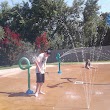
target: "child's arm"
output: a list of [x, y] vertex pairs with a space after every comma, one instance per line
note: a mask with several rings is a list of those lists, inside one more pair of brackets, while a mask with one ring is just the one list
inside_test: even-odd
[[44, 70], [46, 73], [46, 67], [47, 57], [44, 64]]
[[37, 58], [35, 62], [35, 63], [37, 67], [39, 72], [41, 73], [41, 69], [39, 65], [39, 61], [40, 62], [38, 58]]

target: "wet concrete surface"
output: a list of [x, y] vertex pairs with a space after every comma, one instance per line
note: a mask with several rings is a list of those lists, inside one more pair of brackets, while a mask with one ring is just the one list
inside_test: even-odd
[[[35, 98], [34, 94], [29, 95], [25, 95], [28, 88], [27, 77], [27, 70], [14, 70], [16, 71], [14, 72], [18, 74], [11, 74], [10, 70], [7, 70], [7, 74], [6, 76], [6, 72], [0, 76], [0, 110], [110, 110], [110, 65], [108, 64], [96, 64], [94, 65], [95, 69], [94, 68], [89, 70], [84, 68], [83, 65], [76, 64], [73, 64], [69, 65], [61, 65], [61, 69], [62, 73], [60, 76], [58, 73], [58, 67], [57, 65], [53, 66], [48, 66], [46, 76], [46, 80], [42, 88], [42, 90], [46, 93], [45, 95], [39, 94], [39, 96]], [[32, 68], [31, 71], [31, 90], [35, 91], [36, 82], [35, 69], [36, 68]]]

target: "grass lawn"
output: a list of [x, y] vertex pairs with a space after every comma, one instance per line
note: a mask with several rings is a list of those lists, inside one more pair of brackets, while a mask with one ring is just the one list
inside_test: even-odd
[[[19, 68], [19, 65], [15, 65], [11, 66], [0, 66], [0, 70], [13, 68]], [[61, 62], [61, 66], [63, 64], [81, 64], [85, 62]], [[97, 63], [98, 62], [99, 63], [103, 63], [110, 62], [110, 61], [94, 61], [91, 63]], [[57, 65], [58, 63], [59, 62], [56, 62], [52, 63], [46, 63], [49, 65]], [[33, 65], [32, 63], [31, 65]], [[25, 66], [25, 65], [24, 64], [24, 66]]]
[[18, 68], [20, 66], [18, 65], [14, 65], [12, 66], [0, 66], [0, 70], [13, 68]]

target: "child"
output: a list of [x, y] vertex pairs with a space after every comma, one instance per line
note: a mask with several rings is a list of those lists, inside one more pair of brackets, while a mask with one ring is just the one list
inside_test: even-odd
[[87, 59], [85, 66], [85, 68], [90, 69], [91, 65], [90, 59]]
[[43, 53], [39, 54], [39, 55], [36, 60], [35, 62], [36, 66], [36, 84], [37, 82], [36, 87], [35, 96], [38, 97], [39, 92], [41, 94], [45, 94], [45, 93], [41, 91], [41, 88], [45, 80], [45, 74], [46, 64], [47, 60], [51, 53], [51, 52], [52, 51], [48, 50]]

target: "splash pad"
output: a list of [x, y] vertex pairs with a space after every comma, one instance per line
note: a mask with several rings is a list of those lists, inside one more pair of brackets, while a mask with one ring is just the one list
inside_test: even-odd
[[[79, 75], [80, 79], [75, 80], [73, 83], [75, 85], [80, 85], [80, 86], [82, 85], [85, 97], [85, 99], [87, 106], [88, 109], [91, 108], [91, 101], [93, 101], [92, 96], [94, 92], [94, 87], [95, 89], [94, 84], [97, 79], [98, 81], [97, 77], [99, 72], [99, 65], [104, 63], [97, 62], [102, 58], [104, 60], [109, 60], [110, 58], [110, 54], [109, 45], [108, 47], [104, 47], [100, 46], [101, 47], [96, 47], [88, 48], [90, 47], [84, 48], [80, 48], [72, 49], [63, 53], [64, 54], [60, 55], [60, 62], [61, 64], [66, 61], [71, 61], [74, 59], [78, 59], [76, 66], [78, 64], [82, 65], [79, 67], [83, 69], [78, 69]], [[85, 65], [85, 60], [87, 57], [88, 59], [87, 54], [90, 54], [88, 55], [91, 60], [92, 65], [94, 66], [92, 67], [90, 68], [92, 69], [86, 69], [84, 65]], [[74, 69], [73, 67], [73, 73], [72, 70], [68, 67], [69, 68], [65, 70], [71, 70], [72, 73], [75, 74]], [[73, 59], [68, 59], [68, 58], [72, 58]], [[74, 61], [73, 64], [75, 65]], [[71, 63], [72, 66], [72, 61]], [[104, 64], [106, 64], [105, 62]]]
[[[27, 81], [27, 74], [25, 70], [21, 71], [19, 68], [20, 71], [19, 74], [9, 75], [10, 76], [1, 77], [1, 81], [0, 86], [1, 89], [0, 94], [1, 99], [0, 97], [1, 104], [0, 109], [7, 108], [5, 109], [12, 110], [12, 109], [16, 110], [20, 109], [21, 110], [28, 110], [37, 108], [39, 110], [46, 110], [44, 109], [51, 110], [61, 110], [87, 110], [87, 106], [85, 94], [86, 86], [90, 86], [88, 82], [84, 79], [84, 84], [73, 84], [77, 81], [82, 81], [82, 78], [80, 74], [84, 74], [88, 75], [86, 79], [89, 80], [88, 77], [91, 72], [94, 77], [94, 82], [90, 85], [94, 88], [92, 88], [91, 98], [90, 109], [88, 110], [109, 110], [110, 101], [110, 63], [97, 63], [93, 63], [93, 67], [98, 66], [97, 70], [93, 69], [89, 70], [84, 68], [82, 63], [72, 64], [62, 64], [62, 61], [61, 63], [61, 68], [62, 74], [58, 76], [57, 72], [58, 66], [56, 65], [47, 67], [47, 69], [50, 74], [45, 74], [46, 76], [46, 81], [43, 87], [44, 91], [45, 91], [46, 95], [44, 95], [40, 94], [38, 99], [33, 95], [27, 95], [23, 92], [21, 91], [25, 91], [27, 88], [26, 89]], [[35, 68], [31, 68], [31, 89], [34, 90], [33, 86], [35, 86]], [[6, 74], [12, 73], [13, 72], [8, 70], [3, 71], [1, 70], [0, 72], [7, 72]], [[16, 70], [16, 72], [14, 70], [14, 73], [18, 72], [18, 70]], [[7, 87], [4, 85], [8, 85]]]
[[[73, 46], [74, 48], [65, 52], [61, 55], [58, 53], [56, 58], [59, 62], [58, 57], [59, 55], [60, 61], [59, 66], [61, 62], [71, 62], [73, 61], [74, 63], [73, 58], [76, 61], [74, 62], [78, 62], [80, 65], [80, 62], [83, 62], [83, 68], [85, 64], [85, 62], [88, 58], [89, 59], [93, 62], [97, 62], [96, 63], [101, 60], [103, 61], [107, 61], [110, 60], [110, 52], [109, 48], [108, 50], [106, 49], [104, 50], [102, 45], [101, 45], [107, 32], [107, 30], [104, 30], [104, 31], [101, 37], [102, 37], [100, 43], [99, 47], [95, 47], [97, 43], [98, 42], [96, 42], [98, 38], [96, 35], [96, 40], [95, 38], [94, 43], [92, 47], [83, 47], [83, 42], [85, 41], [84, 37], [81, 33], [81, 32], [78, 33], [81, 41], [80, 40], [82, 47], [80, 49], [76, 48], [75, 49], [75, 44], [73, 41]], [[98, 74], [98, 64], [94, 67], [96, 68], [91, 68], [89, 71], [88, 69], [89, 73], [85, 70], [85, 69], [84, 67], [84, 71], [80, 70], [78, 70], [80, 74], [79, 74], [81, 78], [80, 80], [74, 82], [74, 84], [78, 84], [83, 86], [85, 97], [86, 101], [87, 109], [91, 108], [91, 103], [93, 90], [94, 88], [94, 84], [93, 84], [96, 79], [96, 75]], [[106, 19], [106, 23], [109, 28], [110, 25], [110, 14], [109, 14]], [[73, 54], [73, 57], [72, 55], [69, 57], [67, 58], [65, 58], [71, 54]], [[72, 37], [69, 32], [68, 31], [68, 35]], [[70, 59], [68, 58], [72, 57], [73, 59]], [[91, 44], [92, 46], [92, 41]], [[80, 58], [79, 56], [80, 53]], [[90, 37], [92, 37], [91, 35]], [[87, 55], [88, 54], [90, 55]]]

